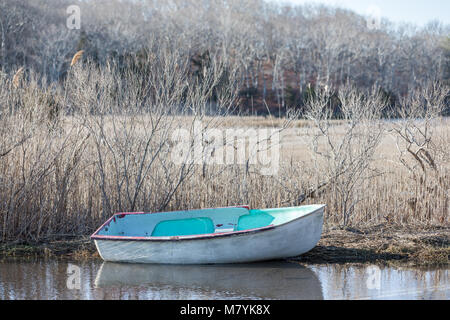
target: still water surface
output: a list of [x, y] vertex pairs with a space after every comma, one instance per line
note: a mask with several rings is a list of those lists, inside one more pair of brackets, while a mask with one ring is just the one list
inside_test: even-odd
[[294, 263], [284, 262], [273, 262], [253, 264], [235, 265], [182, 266], [105, 263], [101, 261], [77, 262], [50, 260], [38, 260], [34, 261], [0, 261], [0, 299], [183, 299], [438, 299], [445, 300], [449, 298], [450, 288], [448, 269], [427, 270], [429, 271], [369, 266], [365, 267], [336, 265], [304, 267]]

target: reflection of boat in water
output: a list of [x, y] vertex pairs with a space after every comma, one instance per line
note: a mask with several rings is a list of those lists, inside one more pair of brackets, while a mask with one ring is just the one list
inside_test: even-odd
[[251, 296], [256, 298], [300, 300], [307, 299], [323, 299], [320, 281], [314, 272], [308, 268], [293, 263], [283, 262], [274, 262], [230, 265], [174, 265], [144, 264], [131, 264], [104, 262], [97, 275], [94, 285], [98, 288], [147, 285], [156, 286], [167, 286], [186, 289], [191, 288], [217, 292], [222, 291], [231, 294]]

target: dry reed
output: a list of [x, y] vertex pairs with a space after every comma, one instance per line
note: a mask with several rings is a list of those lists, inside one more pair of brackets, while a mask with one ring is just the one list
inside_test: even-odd
[[[312, 116], [311, 120], [301, 120], [231, 117], [222, 111], [220, 117], [205, 116], [211, 97], [211, 87], [215, 87], [218, 107], [231, 107], [236, 96], [227, 85], [222, 88], [217, 85], [225, 73], [221, 66], [208, 70], [197, 87], [187, 85], [188, 66], [178, 55], [166, 53], [158, 55], [158, 63], [151, 64], [150, 80], [132, 72], [119, 73], [112, 65], [101, 68], [85, 63], [67, 77], [67, 86], [53, 91], [32, 81], [26, 84], [20, 96], [8, 89], [7, 80], [0, 78], [0, 151], [8, 150], [0, 155], [0, 241], [43, 240], [62, 235], [88, 235], [113, 212], [169, 210], [248, 204], [252, 207], [274, 207], [316, 203], [327, 203], [326, 224], [373, 225], [381, 223], [448, 226], [450, 175], [448, 146], [450, 133], [447, 119], [437, 118], [430, 122], [433, 133], [429, 145], [438, 174], [427, 176], [428, 184], [414, 178], [404, 164], [413, 164], [416, 159], [403, 157], [404, 152], [392, 140], [393, 131], [374, 131], [369, 129], [380, 128], [361, 120], [355, 127], [349, 126], [357, 118], [335, 121], [328, 119], [322, 135]], [[172, 162], [169, 156], [173, 146], [170, 136], [179, 127], [191, 127], [196, 120], [215, 128], [246, 127], [281, 126], [281, 154], [278, 175], [261, 176], [256, 165], [233, 164], [227, 165], [200, 165], [190, 162], [179, 165]], [[62, 102], [66, 109], [49, 123], [48, 118], [48, 99], [42, 99], [43, 95]], [[358, 94], [350, 90], [346, 96], [354, 106], [348, 115], [368, 111], [357, 107]], [[353, 160], [331, 150], [342, 144]], [[364, 159], [356, 166], [351, 165], [354, 159]], [[381, 128], [389, 127], [390, 122], [381, 122]], [[354, 187], [345, 189], [344, 184], [354, 183]], [[378, 101], [374, 95], [370, 101], [374, 103]], [[343, 209], [343, 201], [349, 205]]]
[[82, 58], [84, 51], [85, 50], [79, 50], [81, 51], [76, 52], [71, 61], [70, 66], [71, 67], [73, 67], [78, 61], [79, 60]]
[[14, 87], [17, 88], [19, 87], [22, 76], [24, 72], [24, 67], [20, 67], [14, 75], [12, 81]]

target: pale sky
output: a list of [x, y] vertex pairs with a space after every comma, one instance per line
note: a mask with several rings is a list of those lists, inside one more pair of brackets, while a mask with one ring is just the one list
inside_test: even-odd
[[362, 15], [373, 15], [373, 12], [380, 12], [381, 17], [387, 18], [395, 23], [403, 23], [401, 22], [413, 23], [419, 26], [423, 26], [432, 20], [438, 20], [446, 24], [450, 24], [450, 0], [271, 0], [280, 3], [305, 4], [305, 3], [320, 4], [327, 4], [350, 9]]

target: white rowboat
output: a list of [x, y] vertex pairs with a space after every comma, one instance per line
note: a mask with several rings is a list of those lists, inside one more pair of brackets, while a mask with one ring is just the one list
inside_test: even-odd
[[298, 256], [314, 248], [320, 239], [322, 232], [324, 205], [309, 205], [300, 207], [269, 209], [259, 209], [251, 210], [246, 206], [156, 213], [119, 213], [114, 215], [103, 224], [91, 237], [94, 241], [100, 255], [105, 261], [138, 263], [187, 264], [207, 264], [240, 263], [279, 259]]

